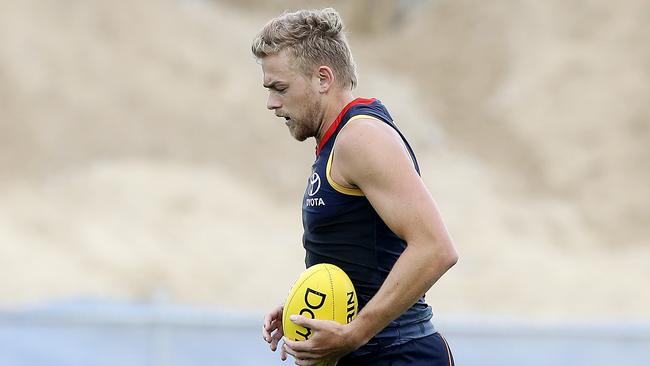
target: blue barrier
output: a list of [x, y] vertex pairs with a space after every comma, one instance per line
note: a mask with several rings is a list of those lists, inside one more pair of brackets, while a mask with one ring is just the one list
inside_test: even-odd
[[[159, 303], [121, 303], [88, 300], [65, 302], [18, 310], [0, 310], [0, 366], [163, 366], [228, 365], [240, 366], [293, 364], [293, 361], [281, 362], [278, 355], [270, 352], [260, 333], [262, 316], [220, 309], [210, 309]], [[454, 320], [445, 322], [436, 322], [436, 327], [444, 333], [452, 347], [457, 365], [505, 366], [512, 365], [586, 365], [595, 366], [626, 365], [647, 365], [650, 359], [650, 324], [535, 324], [511, 321], [483, 321]]]

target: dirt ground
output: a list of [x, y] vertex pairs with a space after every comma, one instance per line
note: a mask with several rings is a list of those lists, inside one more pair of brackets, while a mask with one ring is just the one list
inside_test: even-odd
[[[266, 111], [260, 69], [250, 53], [250, 41], [265, 21], [300, 2], [290, 1], [139, 0], [128, 2], [65, 0], [54, 2], [28, 1], [0, 2], [0, 269], [0, 304], [12, 306], [78, 295], [143, 300], [164, 292], [172, 301], [260, 310], [281, 302], [304, 265], [301, 243], [300, 201], [313, 156], [314, 142], [294, 143], [282, 123]], [[650, 293], [645, 282], [650, 276], [650, 106], [650, 4], [642, 0], [565, 2], [557, 0], [542, 2], [460, 0], [422, 1], [338, 2], [361, 76], [357, 95], [382, 99], [414, 146], [427, 184], [438, 203], [462, 259], [427, 295], [438, 314], [551, 318], [650, 318]]]

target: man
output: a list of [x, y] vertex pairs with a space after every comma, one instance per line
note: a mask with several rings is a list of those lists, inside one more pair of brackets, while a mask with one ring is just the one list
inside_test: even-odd
[[424, 301], [424, 294], [457, 260], [457, 255], [431, 195], [421, 180], [415, 155], [383, 105], [376, 99], [355, 98], [351, 93], [357, 82], [355, 66], [346, 40], [342, 32], [342, 20], [334, 9], [328, 9], [287, 13], [270, 21], [259, 33], [253, 43], [252, 50], [262, 66], [263, 84], [269, 91], [267, 107], [283, 118], [293, 137], [301, 141], [313, 136], [317, 141], [316, 156], [303, 201], [303, 244], [306, 250], [306, 267], [319, 263], [332, 263], [343, 269], [355, 285], [361, 310], [356, 318], [347, 325], [295, 315], [290, 319], [297, 324], [310, 328], [313, 333], [309, 340], [299, 342], [282, 337], [282, 305], [274, 309], [265, 317], [262, 334], [274, 352], [282, 339], [281, 359], [291, 354], [298, 365], [313, 365], [323, 362], [342, 365], [453, 365], [453, 359], [446, 342], [431, 323], [431, 309]]

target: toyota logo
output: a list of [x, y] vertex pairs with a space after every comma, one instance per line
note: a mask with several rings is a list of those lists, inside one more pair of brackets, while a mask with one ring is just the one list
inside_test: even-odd
[[308, 195], [310, 196], [314, 196], [319, 190], [321, 185], [321, 180], [319, 175], [315, 172], [314, 172], [310, 178], [309, 181]]

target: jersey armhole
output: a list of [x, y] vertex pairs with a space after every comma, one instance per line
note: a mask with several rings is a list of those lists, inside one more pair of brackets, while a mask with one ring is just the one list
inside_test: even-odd
[[[334, 189], [340, 193], [348, 195], [357, 196], [364, 196], [364, 193], [360, 189], [356, 188], [351, 188], [343, 186], [338, 183], [332, 178], [331, 173], [331, 168], [333, 160], [334, 152], [336, 144], [336, 140], [338, 137], [338, 133], [334, 141], [328, 159], [326, 167], [326, 175], [328, 182]], [[350, 118], [341, 129], [339, 133], [348, 125], [348, 123], [356, 119], [364, 118], [368, 118], [378, 120], [377, 118], [367, 115], [357, 115]]]
[[[333, 159], [336, 142], [337, 137], [338, 139], [338, 134], [334, 141], [332, 147], [327, 163], [326, 168], [326, 176], [329, 184], [337, 191], [344, 194], [356, 196], [365, 196], [361, 190], [357, 188], [351, 188], [343, 186], [339, 184], [332, 178], [331, 173], [331, 167]], [[372, 119], [380, 122], [385, 124], [385, 122], [376, 117], [368, 115], [355, 115], [349, 119], [339, 132], [343, 130], [350, 122], [356, 119]], [[402, 146], [405, 150], [415, 168], [417, 165], [414, 158], [409, 151], [410, 151], [405, 142], [403, 138], [400, 133], [400, 138], [402, 141]], [[389, 124], [389, 127], [395, 129], [394, 127]]]

